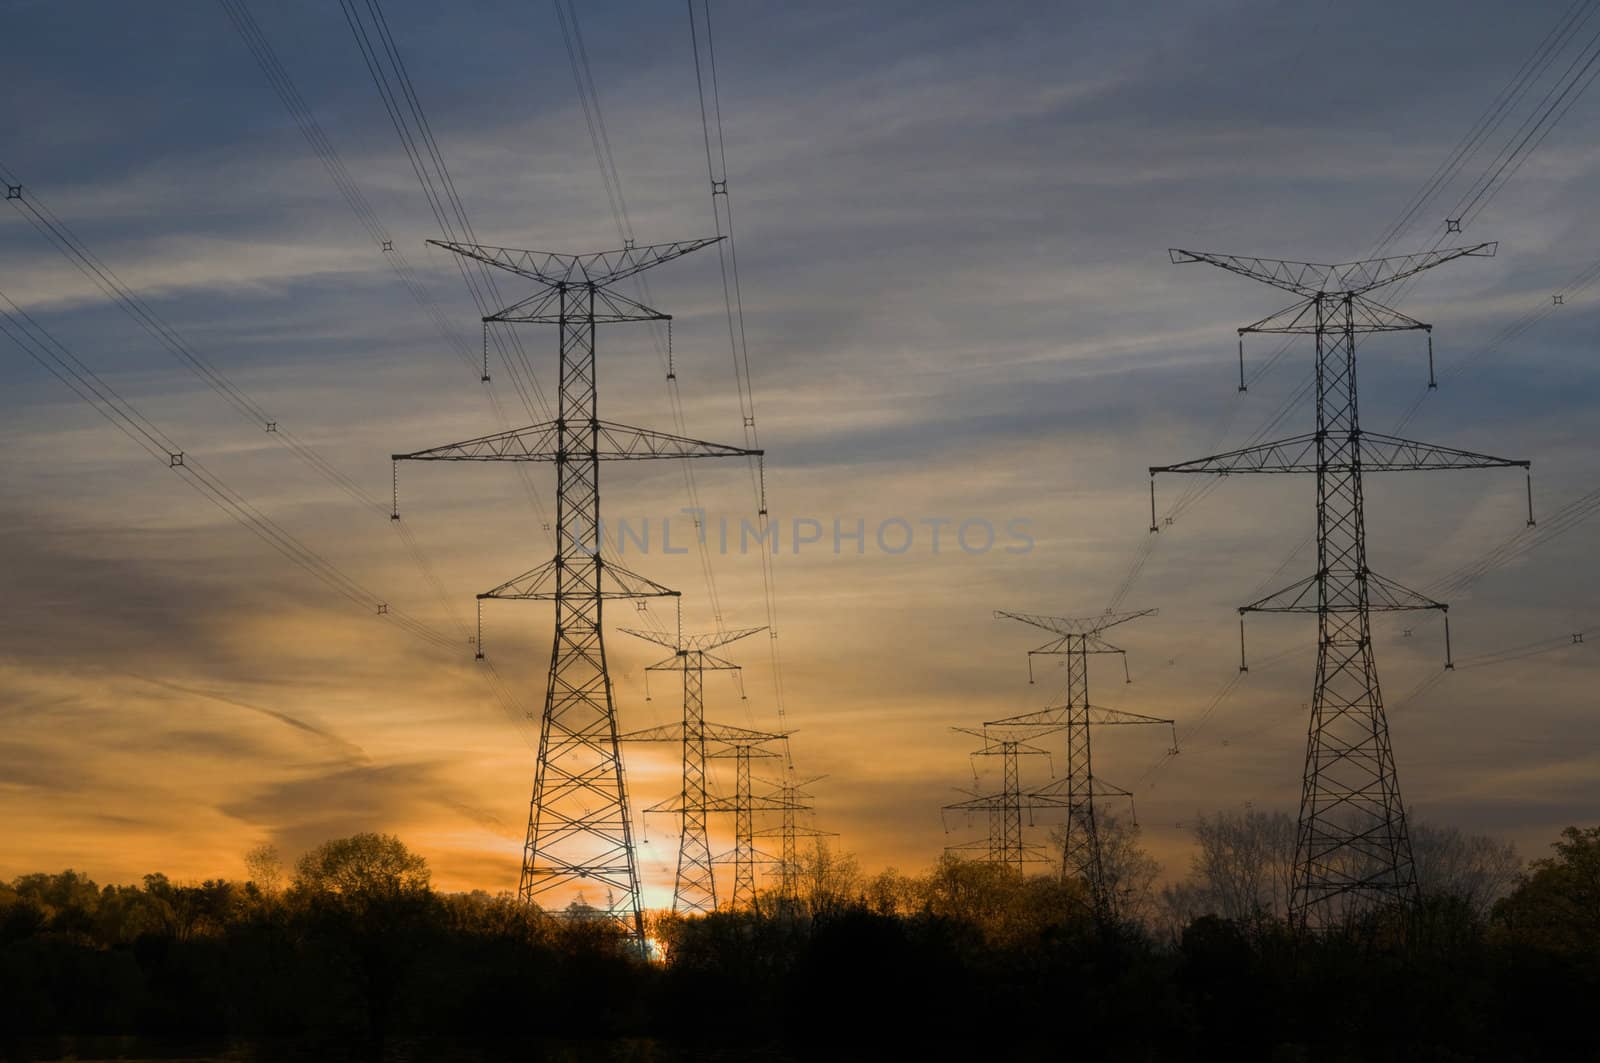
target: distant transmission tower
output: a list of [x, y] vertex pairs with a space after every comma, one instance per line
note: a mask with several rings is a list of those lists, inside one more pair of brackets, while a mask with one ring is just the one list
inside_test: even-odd
[[[735, 817], [734, 847], [728, 856], [734, 866], [734, 882], [729, 908], [736, 910], [753, 906], [756, 894], [755, 870], [759, 855], [755, 847], [754, 815], [756, 811], [779, 811], [781, 801], [767, 796], [756, 796], [753, 791], [751, 766], [752, 758], [778, 758], [781, 754], [762, 748], [760, 741], [733, 742], [725, 751], [711, 753], [711, 757], [726, 757], [735, 760], [735, 790], [732, 798], [713, 798], [709, 803], [715, 811], [731, 811]], [[765, 740], [779, 740], [783, 735], [771, 735]]]
[[780, 850], [775, 859], [769, 858], [767, 863], [776, 867], [779, 877], [779, 899], [783, 905], [793, 905], [798, 898], [800, 867], [798, 839], [804, 837], [815, 839], [836, 836], [836, 833], [798, 822], [798, 813], [814, 811], [813, 796], [805, 788], [827, 777], [821, 775], [798, 780], [787, 776], [784, 781], [759, 780], [773, 789], [763, 799], [769, 805], [775, 803], [781, 815], [779, 825], [754, 832], [754, 839], [777, 837], [780, 843]]
[[766, 630], [762, 626], [711, 633], [672, 637], [641, 630], [621, 629], [626, 633], [673, 650], [672, 657], [647, 667], [647, 671], [681, 671], [683, 678], [681, 738], [682, 746], [682, 788], [680, 794], [680, 840], [672, 910], [679, 913], [715, 911], [717, 907], [713, 861], [707, 826], [706, 737], [704, 711], [704, 671], [737, 671], [739, 666], [710, 651]]
[[[736, 763], [736, 789], [732, 797], [716, 797], [702, 784], [698, 801], [692, 801], [686, 791], [644, 809], [645, 813], [678, 814], [681, 822], [696, 818], [702, 824], [709, 813], [730, 814], [735, 818], [735, 848], [724, 856], [712, 858], [712, 862], [732, 862], [735, 866], [735, 886], [730, 906], [735, 907], [749, 895], [741, 880], [749, 880], [748, 888], [753, 890], [753, 811], [779, 811], [779, 802], [770, 798], [753, 796], [749, 766], [752, 757], [777, 757], [781, 755], [762, 748], [765, 743], [782, 741], [789, 736], [789, 732], [767, 732], [702, 720], [701, 732], [706, 748], [704, 759], [734, 759]], [[620, 736], [620, 741], [683, 742], [685, 730], [682, 724], [670, 724], [625, 733]]]
[[1002, 765], [1002, 790], [993, 794], [975, 793], [967, 800], [944, 806], [943, 812], [987, 813], [989, 827], [987, 843], [976, 843], [947, 847], [947, 852], [972, 851], [981, 847], [986, 853], [986, 861], [1009, 868], [1021, 874], [1027, 862], [1047, 862], [1049, 858], [1041, 847], [1027, 844], [1024, 834], [1024, 812], [1042, 808], [1058, 809], [1069, 807], [1064, 799], [1044, 791], [1024, 792], [1021, 782], [1020, 757], [1027, 755], [1049, 756], [1048, 751], [1028, 741], [1064, 729], [1059, 726], [1035, 725], [1022, 734], [1014, 732], [1003, 738], [998, 738], [984, 730], [956, 726], [953, 730], [980, 738], [984, 744], [972, 753], [972, 757], [1000, 757]]
[[1107, 783], [1095, 776], [1092, 760], [1092, 729], [1097, 726], [1159, 724], [1172, 728], [1172, 752], [1176, 752], [1175, 721], [1094, 706], [1089, 700], [1088, 661], [1090, 654], [1121, 654], [1127, 678], [1125, 651], [1106, 642], [1101, 636], [1107, 629], [1157, 611], [1107, 612], [1096, 616], [1073, 618], [996, 611], [995, 617], [1016, 620], [1051, 633], [1056, 638], [1029, 652], [1030, 683], [1033, 679], [1032, 656], [1039, 655], [1064, 657], [1066, 674], [1065, 703], [984, 724], [986, 729], [1031, 728], [1050, 724], [1067, 733], [1067, 763], [1064, 777], [1034, 795], [1041, 798], [1059, 798], [1067, 810], [1062, 858], [1063, 876], [1082, 878], [1098, 913], [1106, 913], [1110, 908], [1095, 799], [1110, 797], [1133, 799], [1132, 792]]
[[[1369, 293], [1459, 257], [1492, 257], [1497, 244], [1487, 244], [1332, 265], [1171, 250], [1173, 263], [1205, 262], [1295, 294], [1297, 303], [1238, 331], [1241, 339], [1247, 332], [1315, 336], [1315, 432], [1151, 470], [1156, 473], [1315, 473], [1317, 489], [1317, 570], [1309, 577], [1241, 608], [1241, 612], [1315, 613], [1318, 617], [1318, 657], [1308, 736], [1290, 905], [1292, 920], [1313, 930], [1338, 927], [1372, 905], [1415, 902], [1418, 892], [1416, 873], [1372, 651], [1370, 612], [1448, 608], [1371, 571], [1367, 566], [1362, 479], [1364, 472], [1513, 467], [1530, 468], [1530, 462], [1495, 457], [1364, 431], [1358, 424], [1356, 335], [1421, 329], [1428, 332], [1431, 379], [1431, 327], [1373, 300]], [[1451, 667], [1446, 615], [1446, 668]], [[1530, 472], [1528, 520], [1532, 525]]]
[[395, 461], [548, 461], [557, 465], [556, 550], [554, 559], [482, 596], [555, 602], [554, 637], [519, 887], [520, 899], [545, 905], [583, 886], [604, 887], [611, 899], [606, 911], [643, 949], [645, 940], [638, 869], [602, 633], [602, 604], [609, 598], [635, 598], [673, 593], [601, 557], [599, 462], [619, 460], [759, 456], [762, 451], [715, 444], [599, 420], [597, 406], [595, 329], [598, 323], [671, 320], [669, 316], [611, 290], [617, 282], [716, 242], [716, 238], [574, 255], [438, 241], [429, 242], [538, 284], [536, 293], [485, 318], [483, 322], [554, 324], [560, 337], [557, 420], [394, 457]]

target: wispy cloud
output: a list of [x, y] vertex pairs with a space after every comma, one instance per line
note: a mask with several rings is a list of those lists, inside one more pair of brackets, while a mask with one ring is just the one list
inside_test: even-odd
[[[1087, 614], [1106, 607], [1147, 538], [1146, 466], [1241, 442], [1302, 383], [1309, 355], [1296, 348], [1243, 397], [1233, 392], [1233, 328], [1275, 308], [1275, 294], [1164, 256], [1169, 244], [1322, 259], [1362, 254], [1483, 108], [1557, 9], [1428, 6], [1395, 13], [1379, 41], [1364, 18], [1251, 3], [1141, 8], [1022, 3], [996, 13], [958, 5], [737, 5], [720, 17], [718, 43], [749, 334], [773, 518], [1027, 518], [1038, 542], [1030, 555], [792, 553], [774, 559], [791, 724], [800, 772], [823, 772], [820, 821], [871, 862], [918, 866], [948, 842], [937, 810], [971, 774], [959, 725], [1043, 704], [1053, 689], [1025, 683], [1026, 636], [989, 619], [993, 607]], [[0, 355], [0, 435], [11, 456], [0, 504], [7, 609], [0, 618], [0, 812], [13, 827], [0, 874], [71, 862], [102, 875], [226, 872], [249, 842], [272, 837], [290, 851], [352, 829], [393, 829], [417, 841], [451, 887], [513, 881], [531, 777], [530, 724], [494, 701], [471, 657], [472, 595], [545, 558], [550, 540], [507, 469], [403, 470], [401, 511], [445, 590], [441, 602], [384, 519], [368, 517], [229, 412], [9, 211], [0, 212], [0, 285], [243, 492], [328, 556], [461, 645], [437, 652], [331, 598], [148, 461], [19, 356]], [[97, 33], [63, 32], [72, 14], [29, 7], [0, 44], [19, 107], [0, 121], [0, 158], [194, 345], [375, 496], [389, 494], [389, 453], [493, 430], [482, 388], [395, 281], [234, 39], [225, 18], [110, 10]], [[1097, 745], [1097, 768], [1132, 789], [1159, 855], [1181, 871], [1187, 818], [1219, 803], [1292, 806], [1297, 796], [1311, 633], [1290, 621], [1252, 627], [1252, 646], [1307, 650], [1259, 667], [1197, 728], [1201, 712], [1238, 666], [1233, 610], [1311, 528], [1311, 486], [1233, 480], [1207, 495], [1157, 541], [1129, 596], [1162, 612], [1127, 632], [1136, 683], [1094, 673], [1108, 704], [1177, 717], [1191, 741], [1169, 762], [1155, 737]], [[540, 13], [507, 5], [489, 35], [452, 10], [393, 3], [389, 15], [483, 240], [561, 250], [616, 242], [560, 47]], [[1404, 794], [1428, 816], [1515, 835], [1527, 849], [1593, 804], [1568, 749], [1585, 730], [1589, 666], [1577, 653], [1454, 675], [1395, 719]], [[1593, 257], [1596, 106], [1583, 103], [1469, 234], [1504, 240], [1500, 257], [1429, 277], [1413, 304], [1435, 324], [1441, 369], [1547, 298]], [[636, 4], [593, 15], [586, 31], [635, 228], [644, 239], [678, 239], [710, 228], [701, 133], [681, 13]], [[1535, 457], [1542, 506], [1594, 485], [1593, 296], [1580, 299], [1427, 400], [1416, 434]], [[470, 346], [479, 326], [448, 257], [423, 247], [435, 228], [342, 25], [322, 10], [261, 9], [260, 17], [353, 173]], [[1475, 557], [1518, 528], [1521, 483], [1487, 477], [1371, 488], [1374, 566], [1418, 585]], [[1478, 586], [1451, 618], [1461, 654], [1588, 622], [1593, 531], [1581, 528]], [[674, 360], [691, 434], [730, 441], [741, 435], [716, 259], [704, 252], [652, 277], [654, 300], [674, 315]], [[661, 365], [643, 329], [603, 331], [600, 376], [607, 417], [671, 428]], [[549, 615], [491, 602], [486, 646], [526, 709], [542, 692]], [[1375, 341], [1363, 350], [1364, 415], [1383, 428], [1422, 384], [1421, 346]], [[607, 513], [660, 519], [688, 504], [677, 468], [607, 468]], [[1433, 634], [1384, 630], [1380, 662], [1393, 700], [1439, 666]], [[762, 576], [753, 556], [710, 558], [725, 622], [764, 619]], [[671, 720], [671, 694], [643, 701], [645, 647], [608, 645], [626, 724]], [[635, 566], [682, 590], [688, 627], [714, 623], [701, 558], [656, 555]], [[708, 714], [774, 723], [765, 654], [748, 652], [750, 703], [717, 686]], [[746, 470], [699, 468], [701, 501], [736, 518], [752, 510]], [[628, 754], [639, 805], [674, 792], [671, 750]], [[540, 381], [553, 383], [554, 336], [536, 328], [525, 336]], [[508, 417], [525, 415], [495, 366]]]

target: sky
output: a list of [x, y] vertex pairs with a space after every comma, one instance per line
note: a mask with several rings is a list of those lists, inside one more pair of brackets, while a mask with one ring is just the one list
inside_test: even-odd
[[[1134, 791], [1144, 842], [1174, 877], [1187, 869], [1196, 814], [1245, 806], [1295, 811], [1315, 651], [1310, 619], [1256, 617], [1241, 678], [1236, 607], [1310, 572], [1314, 501], [1310, 478], [1231, 478], [1188, 505], [1150, 542], [1147, 468], [1241, 445], [1309, 379], [1311, 352], [1295, 345], [1239, 394], [1235, 330], [1286, 305], [1284, 294], [1202, 265], [1171, 265], [1169, 246], [1329, 262], [1366, 256], [1567, 11], [1568, 4], [869, 4], [711, 5], [749, 361], [778, 554], [772, 562], [784, 713], [763, 639], [729, 648], [744, 679], [709, 678], [707, 718], [792, 732], [795, 772], [817, 781], [815, 823], [868, 866], [918, 870], [985, 829], [940, 807], [999, 781], [956, 727], [1044, 706], [1058, 695], [1059, 672], [1028, 676], [1024, 653], [1045, 640], [993, 610], [1081, 616], [1116, 606], [1160, 611], [1116, 630], [1133, 682], [1110, 657], [1090, 666], [1095, 703], [1176, 719], [1182, 752], [1169, 758], [1164, 728], [1124, 728], [1096, 735], [1096, 775]], [[146, 455], [9, 342], [0, 340], [0, 535], [6, 606], [0, 613], [0, 876], [73, 866], [103, 881], [241, 875], [247, 849], [271, 841], [288, 856], [355, 830], [391, 830], [427, 856], [442, 888], [515, 888], [550, 635], [546, 604], [489, 602], [483, 646], [517, 703], [496, 700], [471, 649], [475, 594], [548, 559], [552, 542], [514, 471], [492, 465], [403, 467], [400, 510], [437, 590], [382, 511], [358, 506], [233, 410], [82, 277], [9, 204], [0, 214], [0, 289], [252, 505], [455, 645], [436, 647], [294, 568]], [[391, 455], [498, 430], [483, 384], [407, 292], [328, 178], [217, 3], [53, 5], [10, 1], [4, 8], [0, 163], [234, 384], [365, 491], [387, 501]], [[1415, 818], [1506, 839], [1536, 857], [1565, 824], [1594, 822], [1600, 775], [1594, 638], [1559, 645], [1594, 622], [1596, 529], [1580, 523], [1450, 597], [1456, 671], [1441, 678], [1443, 635], [1436, 616], [1377, 620], [1377, 651], [1404, 799]], [[1490, 343], [1589, 267], [1600, 222], [1600, 96], [1581, 95], [1458, 237], [1499, 243], [1498, 255], [1441, 266], [1398, 296], [1405, 312], [1431, 323], [1440, 379], [1404, 435], [1534, 461], [1535, 509], [1547, 513], [1599, 486], [1595, 296], [1578, 291], [1506, 344]], [[616, 247], [619, 239], [553, 6], [485, 1], [443, 6], [388, 2], [387, 19], [482, 242], [570, 252]], [[688, 18], [678, 6], [582, 4], [582, 33], [633, 230], [642, 243], [714, 233]], [[479, 349], [478, 318], [434, 222], [339, 8], [295, 1], [250, 8], [311, 110], [467, 352]], [[1526, 491], [1519, 472], [1372, 476], [1366, 511], [1373, 569], [1426, 590], [1522, 530]], [[705, 250], [650, 274], [651, 303], [673, 314], [673, 361], [686, 435], [734, 444], [744, 437], [717, 256]], [[684, 630], [762, 625], [769, 618], [760, 559], [736, 548], [624, 557], [624, 564], [680, 591]], [[602, 418], [671, 431], [675, 414], [649, 330], [621, 324], [599, 331]], [[604, 517], [692, 537], [684, 477], [670, 462], [606, 467]], [[1363, 423], [1388, 432], [1428, 380], [1425, 341], [1404, 333], [1362, 345]], [[670, 682], [643, 679], [659, 648], [616, 632], [606, 642], [624, 728], [671, 722], [679, 707]], [[1396, 252], [1436, 246], [1450, 210], [1545, 90], [1540, 84], [1401, 233]], [[744, 464], [704, 462], [693, 483], [711, 523], [755, 519]], [[640, 816], [647, 901], [669, 899], [676, 833], [669, 817]], [[672, 748], [630, 747], [626, 765], [636, 810], [677, 790]], [[542, 387], [555, 385], [553, 330], [530, 325], [523, 338]], [[898, 519], [915, 533], [905, 551], [881, 549], [874, 530]], [[1551, 652], [1468, 668], [1474, 659], [1548, 640]], [[1247, 372], [1267, 366], [1276, 347], [1259, 337], [1245, 344]], [[1023, 765], [1037, 785], [1064, 767], [1059, 751]], [[502, 373], [492, 382], [509, 419], [529, 421]], [[963, 550], [952, 534], [996, 528], [994, 548]], [[1275, 430], [1310, 431], [1311, 409], [1301, 402]], [[823, 528], [819, 544], [791, 544], [796, 520]], [[1168, 514], [1186, 485], [1162, 480], [1156, 502]], [[539, 465], [530, 479], [548, 509], [554, 475]], [[833, 551], [833, 521], [869, 537]], [[671, 605], [636, 622], [674, 625]]]

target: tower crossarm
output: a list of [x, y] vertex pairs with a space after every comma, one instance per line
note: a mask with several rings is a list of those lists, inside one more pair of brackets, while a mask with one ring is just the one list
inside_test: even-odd
[[618, 737], [619, 741], [630, 742], [681, 742], [684, 738], [684, 729], [682, 723], [671, 723], [622, 733]]
[[1237, 473], [1283, 473], [1316, 472], [1318, 453], [1316, 433], [1307, 433], [1280, 440], [1238, 449], [1166, 466], [1153, 466], [1148, 469], [1152, 477], [1161, 473], [1171, 473], [1231, 475]]
[[707, 796], [705, 810], [709, 812], [734, 813], [744, 810], [752, 812], [773, 812], [782, 811], [789, 806], [781, 799], [764, 796], [751, 796], [746, 799], [735, 797], [713, 797]]
[[[1072, 785], [1068, 778], [1063, 777], [1023, 796], [1043, 802], [1055, 800], [1067, 801]], [[1105, 797], [1127, 798], [1131, 800], [1133, 796], [1132, 792], [1105, 781], [1097, 776], [1092, 776], [1088, 781], [1088, 789], [1079, 791], [1079, 798], [1086, 794], [1096, 798]], [[1036, 807], [1051, 807], [1043, 804]]]
[[[794, 732], [766, 732], [744, 728], [733, 725], [705, 722], [702, 726], [705, 740], [728, 744], [749, 744], [782, 740]], [[618, 738], [622, 741], [663, 741], [678, 742], [683, 740], [684, 730], [682, 723], [671, 723], [623, 733]], [[765, 757], [779, 755], [756, 749], [751, 755]], [[708, 756], [719, 756], [725, 754], [708, 754]]]
[[[1014, 728], [1026, 728], [1049, 723], [1065, 725], [1070, 708], [1064, 704], [983, 723], [987, 729]], [[1176, 721], [1168, 718], [1162, 718], [1096, 706], [1088, 706], [1085, 710], [1088, 723], [1095, 726], [1155, 724], [1170, 725]]]
[[1278, 288], [1309, 298], [1324, 294], [1335, 295], [1358, 294], [1386, 286], [1460, 257], [1493, 257], [1498, 243], [1490, 242], [1471, 246], [1440, 249], [1412, 254], [1334, 264], [1315, 263], [1169, 248], [1169, 257], [1174, 264], [1204, 262]]
[[987, 729], [952, 727], [954, 731], [980, 738], [984, 744], [970, 756], [1050, 755], [1048, 751], [1033, 744], [1028, 740], [1064, 730], [1065, 724], [1034, 725], [1019, 732], [1010, 732], [1003, 738], [987, 733]]
[[625, 633], [652, 642], [674, 651], [680, 656], [695, 653], [703, 653], [751, 636], [766, 630], [765, 626], [753, 627], [675, 636], [656, 632], [629, 628], [620, 628]]
[[[1377, 433], [1358, 430], [1344, 436], [1341, 443], [1353, 435], [1357, 445], [1348, 449], [1355, 457], [1364, 472], [1423, 471], [1511, 467], [1532, 468], [1529, 460], [1505, 458]], [[1228, 475], [1252, 473], [1278, 474], [1291, 473], [1316, 473], [1331, 436], [1312, 432], [1171, 465], [1149, 467], [1149, 473]]]
[[837, 837], [839, 832], [829, 831], [807, 825], [796, 824], [792, 827], [778, 826], [764, 828], [754, 832], [753, 837], [759, 838], [782, 837], [786, 834], [791, 834], [796, 837], [809, 837], [813, 838], [830, 837]]
[[[529, 296], [482, 318], [484, 322], [515, 324], [560, 324], [563, 293], [568, 290], [561, 287], [542, 287]], [[671, 320], [671, 315], [624, 296], [610, 288], [598, 287], [593, 289], [594, 322], [598, 324]]]
[[[768, 796], [751, 796], [748, 803], [736, 797], [720, 797], [707, 795], [703, 805], [692, 806], [688, 811], [724, 813], [732, 813], [747, 809], [753, 812], [775, 812], [795, 807], [781, 799]], [[646, 813], [680, 813], [686, 810], [682, 794], [674, 794], [643, 809]], [[817, 832], [821, 834], [830, 834], [833, 832]], [[797, 833], [802, 832], [802, 828], [797, 828]], [[765, 754], [773, 756], [778, 754]]]
[[1026, 652], [1030, 658], [1034, 656], [1061, 656], [1075, 653], [1082, 654], [1116, 654], [1125, 656], [1126, 651], [1109, 643], [1096, 634], [1064, 635]]
[[1070, 804], [1066, 797], [1040, 790], [1033, 792], [1024, 792], [1019, 795], [998, 794], [984, 795], [975, 795], [967, 800], [956, 802], [941, 807], [943, 812], [969, 812], [1002, 811], [1021, 809], [1042, 809], [1069, 808]]
[[[780, 741], [791, 736], [795, 731], [766, 732], [744, 728], [733, 725], [708, 722], [705, 725], [705, 736], [707, 740], [727, 744], [743, 744]], [[777, 754], [760, 751], [755, 755], [766, 756], [777, 756]]]
[[674, 672], [687, 670], [703, 671], [721, 671], [742, 672], [742, 666], [714, 654], [701, 652], [676, 653], [644, 668], [645, 672]]
[[759, 777], [752, 780], [770, 787], [775, 791], [786, 790], [791, 792], [793, 796], [808, 799], [814, 796], [804, 790], [804, 788], [826, 779], [828, 775], [818, 775], [807, 778], [788, 782]]
[[[599, 595], [607, 599], [640, 599], [652, 597], [678, 597], [680, 593], [600, 556], [597, 560], [600, 572]], [[476, 596], [480, 599], [554, 600], [558, 597], [554, 587], [558, 565], [552, 560]]]
[[1422, 471], [1510, 467], [1531, 469], [1531, 460], [1505, 458], [1361, 430], [1359, 437], [1362, 468], [1367, 471]]
[[998, 619], [1012, 619], [1063, 636], [1096, 634], [1109, 628], [1145, 616], [1158, 614], [1158, 609], [1119, 612], [1109, 611], [1091, 616], [1074, 618], [996, 610], [993, 615]]
[[[1432, 326], [1365, 296], [1350, 296], [1351, 312], [1350, 326], [1353, 333], [1371, 333], [1421, 330], [1431, 332]], [[1304, 298], [1249, 325], [1240, 327], [1237, 331], [1241, 337], [1248, 334], [1315, 335], [1317, 328], [1317, 296]]]
[[[1239, 608], [1239, 613], [1317, 613], [1323, 608], [1333, 611], [1354, 611], [1361, 607], [1374, 612], [1419, 611], [1429, 610], [1448, 611], [1448, 604], [1427, 597], [1367, 568], [1362, 573], [1333, 571], [1314, 574], [1273, 593]], [[1360, 605], [1360, 598], [1352, 591], [1348, 594], [1343, 584], [1354, 584], [1358, 577], [1366, 581], [1366, 605]], [[1324, 578], [1332, 583], [1334, 592], [1327, 602], [1319, 602], [1319, 580]]]
[[[754, 847], [754, 839], [759, 838], [777, 836], [768, 832], [752, 831], [747, 837], [750, 848], [742, 858], [737, 843], [735, 847], [715, 856], [713, 861], [720, 864], [734, 864], [736, 869], [742, 861], [748, 861], [751, 867], [781, 867], [784, 862], [781, 856]], [[755, 808], [748, 811], [769, 811], [771, 810]]]
[[722, 647], [767, 630], [766, 626], [760, 626], [689, 635], [684, 637], [683, 648], [692, 652], [705, 652]]
[[677, 435], [604, 421], [595, 421], [594, 451], [573, 452], [560, 447], [563, 430], [569, 426], [560, 421], [551, 421], [414, 452], [392, 455], [392, 461], [565, 461], [571, 458], [593, 458], [600, 461], [751, 456], [761, 457], [765, 451], [708, 442]]
[[[1055, 862], [1055, 854], [1038, 845], [1024, 845], [1019, 848], [1011, 858], [1013, 864], [1047, 864]], [[966, 843], [945, 846], [944, 851], [947, 855], [960, 856], [967, 853], [983, 853], [991, 862], [993, 858], [993, 846], [988, 841], [975, 841]]]
[[708, 722], [704, 725], [706, 740], [723, 744], [727, 748], [707, 753], [707, 757], [733, 759], [743, 756], [769, 759], [781, 757], [779, 753], [763, 748], [760, 743], [782, 741], [793, 732], [761, 732], [735, 726]]
[[719, 236], [576, 255], [451, 241], [429, 240], [431, 244], [552, 287], [580, 285], [602, 287], [723, 240]]

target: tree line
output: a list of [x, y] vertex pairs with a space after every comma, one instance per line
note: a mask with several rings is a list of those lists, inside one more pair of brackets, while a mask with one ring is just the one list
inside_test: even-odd
[[1600, 828], [1568, 828], [1547, 856], [1524, 865], [1508, 846], [1448, 829], [1417, 827], [1412, 834], [1425, 901], [1418, 912], [1377, 912], [1340, 934], [1298, 935], [1285, 920], [1295, 827], [1287, 815], [1246, 810], [1198, 817], [1190, 826], [1198, 847], [1186, 876], [1163, 887], [1133, 828], [1109, 822], [1102, 834], [1113, 910], [1095, 913], [1082, 882], [947, 857], [924, 873], [864, 872], [855, 858], [820, 842], [804, 854], [793, 896], [763, 893], [749, 910], [650, 919], [658, 962], [640, 962], [609, 921], [541, 911], [508, 895], [435, 891], [426, 862], [392, 835], [366, 834], [330, 841], [302, 856], [288, 874], [268, 847], [250, 853], [246, 879], [177, 883], [156, 872], [137, 885], [100, 885], [73, 871], [21, 875], [0, 887], [0, 1049], [13, 1059], [154, 1057], [253, 1059], [724, 1059], [897, 1058], [904, 1054], [1040, 1060], [1099, 1047], [1122, 1059], [1517, 1060], [1597, 1058], [1600, 1041], [1587, 1017], [1600, 992]]

